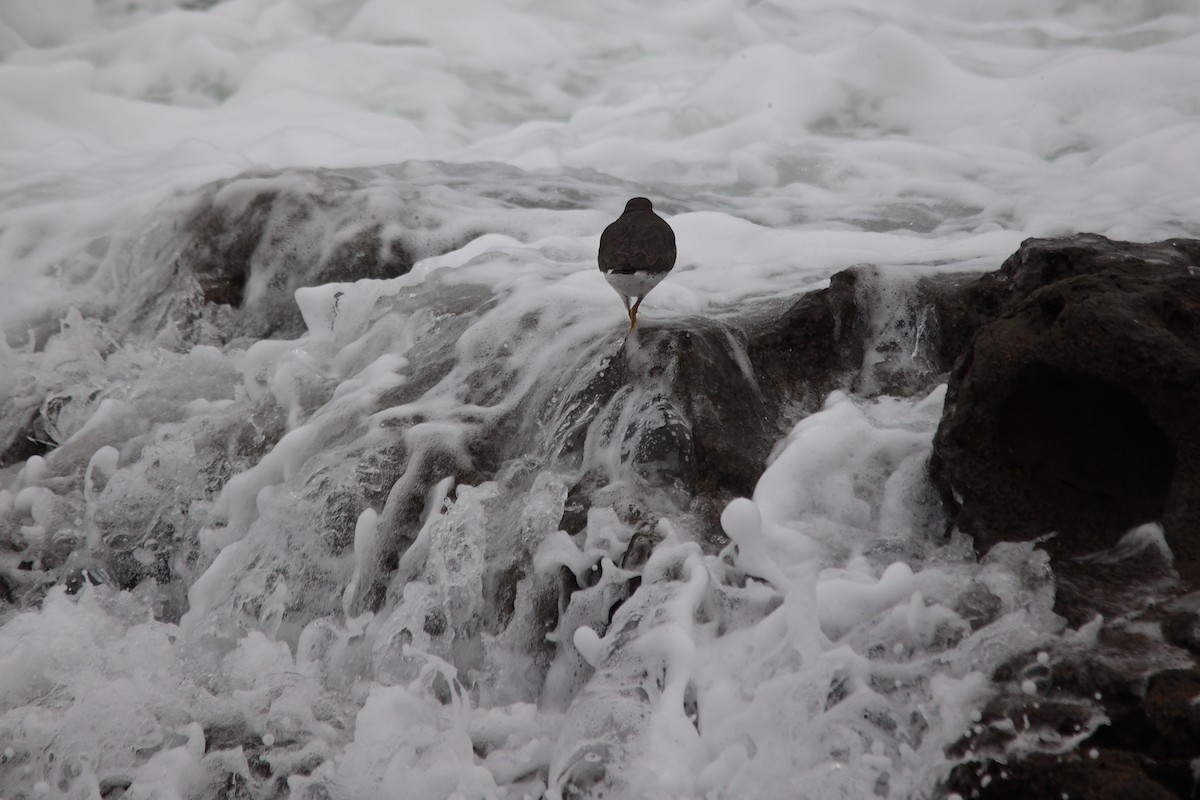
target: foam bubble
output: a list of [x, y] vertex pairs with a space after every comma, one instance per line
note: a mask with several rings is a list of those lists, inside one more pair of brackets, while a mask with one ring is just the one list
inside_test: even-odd
[[884, 609], [895, 605], [912, 594], [915, 588], [914, 574], [909, 566], [903, 563], [895, 563], [888, 566], [873, 584], [850, 578], [830, 578], [821, 580], [816, 587], [819, 619], [823, 630], [834, 639]]

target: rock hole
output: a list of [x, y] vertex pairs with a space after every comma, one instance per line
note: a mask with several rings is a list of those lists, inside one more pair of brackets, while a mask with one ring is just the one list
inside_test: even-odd
[[1095, 528], [1120, 532], [1137, 524], [1161, 519], [1174, 475], [1176, 450], [1139, 401], [1129, 392], [1089, 376], [1072, 374], [1044, 365], [1035, 365], [1025, 369], [1015, 380], [1013, 391], [1000, 407], [997, 417], [997, 438], [1028, 474], [1030, 491], [1041, 495], [1036, 504], [1056, 511], [1063, 517], [1052, 521], [1057, 529]]

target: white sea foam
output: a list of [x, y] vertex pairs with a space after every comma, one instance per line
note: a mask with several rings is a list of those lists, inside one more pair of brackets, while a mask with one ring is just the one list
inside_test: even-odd
[[[732, 324], [818, 287], [841, 268], [870, 263], [887, 276], [995, 268], [1024, 237], [1086, 230], [1139, 240], [1200, 234], [1200, 24], [1192, 2], [1056, 3], [923, 0], [873, 4], [473, 2], [451, 12], [380, 1], [7, 0], [0, 16], [0, 435], [39, 413], [52, 449], [0, 472], [0, 571], [24, 575], [17, 604], [0, 608], [0, 797], [94, 797], [127, 784], [131, 796], [209, 796], [251, 783], [269, 767], [294, 796], [464, 798], [563, 796], [795, 797], [928, 797], [951, 765], [945, 750], [968, 731], [994, 689], [985, 676], [1012, 654], [1044, 650], [1062, 634], [1043, 555], [1031, 545], [1002, 545], [978, 563], [960, 535], [944, 541], [923, 469], [944, 396], [866, 399], [838, 393], [784, 437], [752, 494], [724, 508], [725, 553], [705, 551], [694, 521], [637, 481], [624, 438], [658, 408], [647, 355], [621, 342], [623, 310], [594, 264], [598, 234], [634, 193], [649, 195], [677, 232], [678, 267], [642, 304], [642, 325]], [[298, 224], [276, 209], [247, 302], [269, 300], [301, 260], [324, 264], [338, 246], [378, 224], [382, 241], [403, 240], [417, 264], [400, 278], [329, 282], [295, 292], [295, 337], [185, 337], [181, 328], [200, 313], [202, 333], [232, 323], [186, 304], [190, 277], [174, 270], [199, 187], [250, 171], [206, 200], [235, 217], [263, 193], [340, 198]], [[576, 536], [558, 530], [580, 462], [609, 480]], [[606, 403], [572, 405], [625, 346], [635, 379]], [[657, 508], [656, 546], [644, 564], [625, 563], [642, 532], [617, 512], [635, 496]], [[971, 596], [995, 600], [989, 624], [965, 619]], [[71, 596], [53, 583], [75, 570], [95, 576]], [[560, 435], [575, 426], [587, 441], [572, 463]], [[511, 422], [517, 446], [480, 456]]]

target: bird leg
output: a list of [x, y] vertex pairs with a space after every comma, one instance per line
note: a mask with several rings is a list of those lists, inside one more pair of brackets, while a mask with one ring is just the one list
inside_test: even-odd
[[631, 321], [630, 330], [632, 331], [635, 326], [635, 312], [631, 308], [631, 297], [621, 294], [620, 296]]
[[636, 328], [637, 312], [643, 297], [639, 297], [629, 310], [630, 319], [631, 323], [630, 328], [631, 331]]

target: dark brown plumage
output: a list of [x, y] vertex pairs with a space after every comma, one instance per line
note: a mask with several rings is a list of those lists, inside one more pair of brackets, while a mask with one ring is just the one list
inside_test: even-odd
[[636, 327], [637, 309], [645, 295], [658, 284], [673, 267], [676, 259], [675, 236], [669, 224], [655, 213], [650, 199], [636, 197], [629, 200], [622, 215], [605, 229], [601, 235], [598, 256], [599, 268], [615, 291], [620, 295], [630, 316], [631, 329]]

